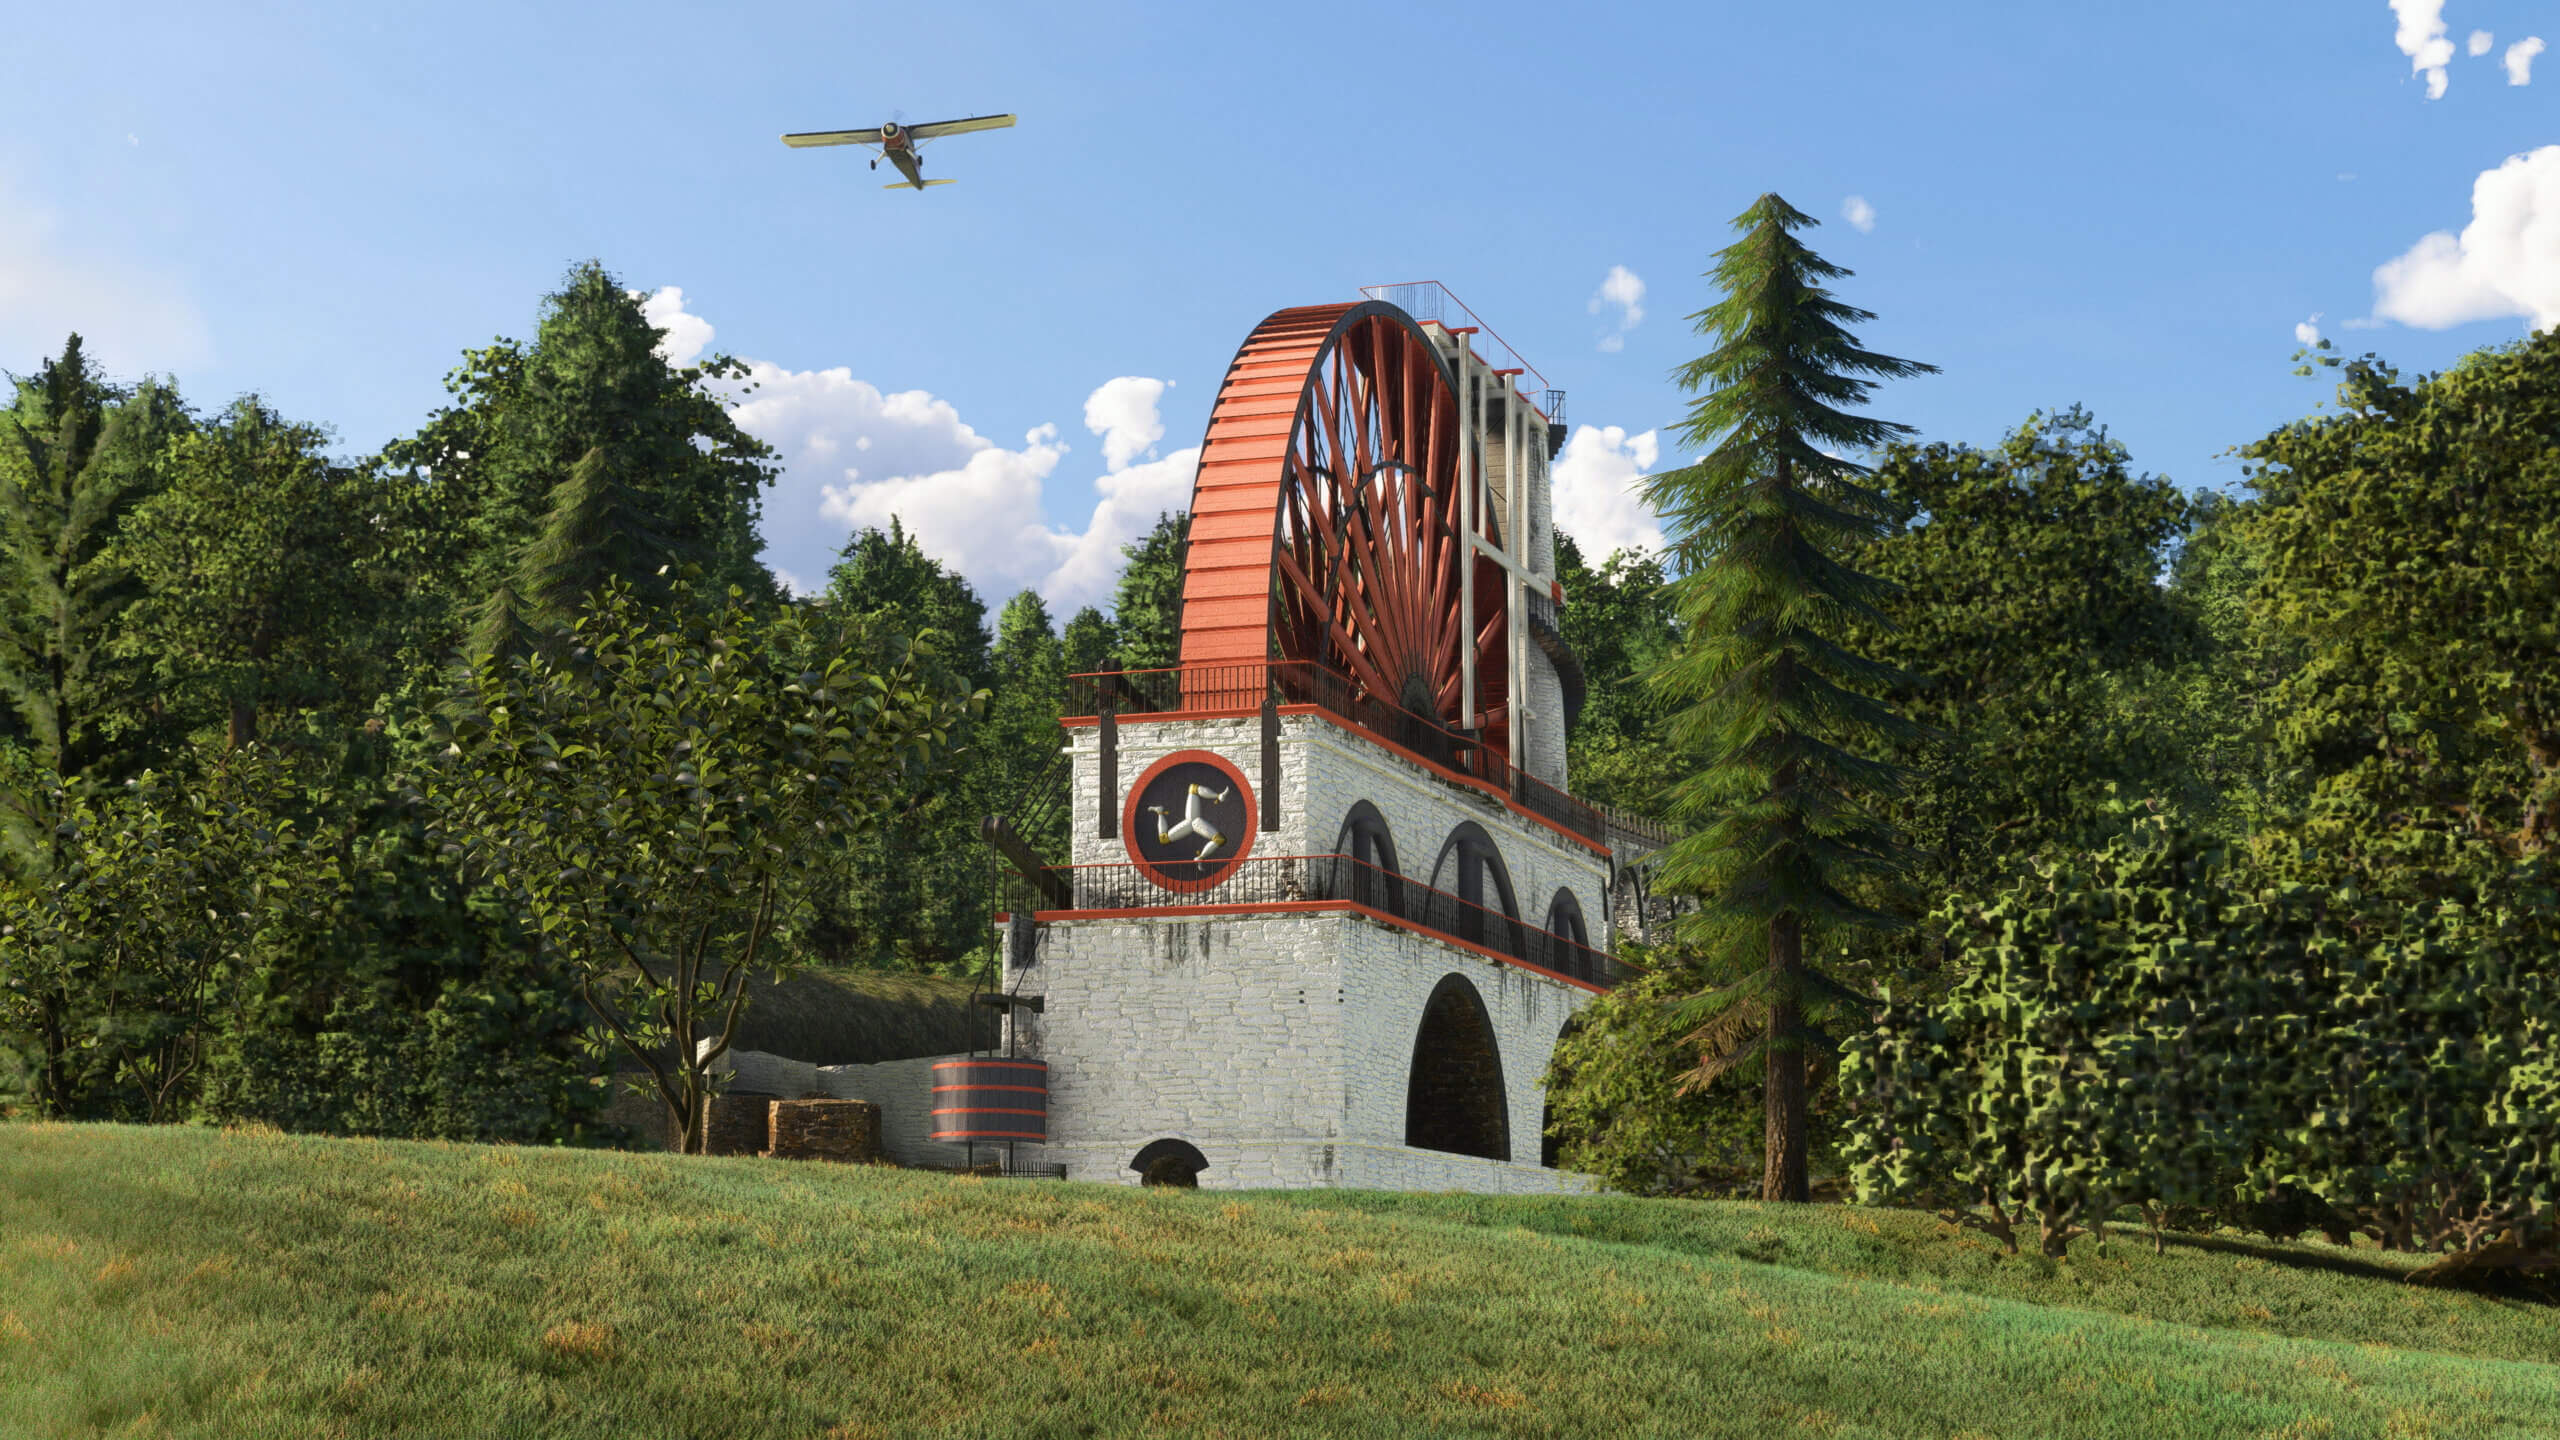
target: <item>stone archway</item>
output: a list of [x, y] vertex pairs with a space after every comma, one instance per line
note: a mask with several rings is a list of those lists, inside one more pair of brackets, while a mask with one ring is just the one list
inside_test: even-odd
[[[1551, 1049], [1545, 1084], [1541, 1086], [1544, 1097], [1541, 1119], [1541, 1165], [1549, 1169], [1560, 1168], [1561, 1143], [1553, 1133], [1555, 1119], [1552, 1086], [1556, 1078], [1554, 1057]], [[1557, 1049], [1576, 1032], [1585, 1012], [1578, 1011], [1567, 1019], [1559, 1031], [1556, 1042]]]
[[1183, 1140], [1167, 1137], [1151, 1142], [1134, 1156], [1128, 1168], [1140, 1174], [1142, 1186], [1165, 1186], [1196, 1189], [1198, 1176], [1209, 1167], [1205, 1156], [1194, 1146]]
[[1444, 975], [1425, 1006], [1417, 1032], [1408, 1088], [1406, 1142], [1407, 1146], [1505, 1161], [1511, 1159], [1510, 1119], [1499, 1047], [1488, 1010], [1475, 986], [1460, 974]]

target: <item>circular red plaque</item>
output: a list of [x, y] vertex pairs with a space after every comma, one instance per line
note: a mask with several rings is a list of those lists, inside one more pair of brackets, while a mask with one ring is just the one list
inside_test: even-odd
[[1123, 805], [1122, 836], [1133, 865], [1156, 886], [1177, 893], [1199, 893], [1226, 880], [1251, 851], [1259, 820], [1256, 798], [1241, 769], [1213, 751], [1185, 750], [1167, 754], [1150, 765], [1129, 790]]

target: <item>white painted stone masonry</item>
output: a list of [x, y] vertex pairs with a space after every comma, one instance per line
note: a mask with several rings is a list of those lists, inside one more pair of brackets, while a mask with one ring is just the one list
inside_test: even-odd
[[[1343, 823], [1356, 801], [1368, 800], [1389, 825], [1401, 874], [1426, 884], [1456, 824], [1471, 819], [1491, 836], [1513, 881], [1520, 920], [1542, 927], [1557, 890], [1573, 889], [1597, 943], [1607, 918], [1608, 858], [1536, 821], [1525, 818], [1479, 789], [1449, 780], [1318, 715], [1283, 716], [1280, 723], [1281, 780], [1277, 795], [1262, 795], [1259, 719], [1123, 720], [1119, 726], [1118, 778], [1123, 802], [1150, 764], [1177, 750], [1208, 750], [1236, 765], [1256, 788], [1258, 805], [1279, 807], [1279, 830], [1253, 836], [1253, 856], [1337, 854]], [[1129, 863], [1123, 839], [1099, 834], [1098, 728], [1072, 728], [1073, 860], [1078, 865]], [[1225, 899], [1214, 889], [1202, 895], [1201, 904]]]
[[[1023, 1159], [1065, 1164], [1070, 1178], [1135, 1183], [1130, 1159], [1151, 1140], [1176, 1137], [1197, 1147], [1211, 1164], [1199, 1183], [1215, 1188], [1337, 1186], [1504, 1191], [1577, 1191], [1588, 1181], [1538, 1165], [1545, 1106], [1542, 1077], [1559, 1032], [1589, 992], [1346, 911], [1181, 918], [1066, 920], [1043, 924], [1031, 964], [1008, 973], [1008, 988], [1045, 997], [1044, 1014], [1019, 1014], [1016, 1046], [1050, 1065], [1052, 1144]], [[1405, 1147], [1405, 1102], [1425, 1003], [1443, 977], [1455, 973], [1473, 985], [1488, 1010], [1500, 1054], [1512, 1160], [1507, 1163]]]

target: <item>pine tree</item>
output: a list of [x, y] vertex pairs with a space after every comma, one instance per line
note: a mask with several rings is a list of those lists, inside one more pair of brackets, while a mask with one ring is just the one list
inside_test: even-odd
[[173, 389], [153, 381], [129, 390], [104, 380], [74, 334], [33, 379], [19, 381], [12, 405], [0, 411], [0, 615], [0, 679], [35, 771], [12, 784], [5, 821], [8, 864], [41, 872], [50, 868], [54, 828], [46, 795], [60, 780], [117, 778], [151, 764], [151, 747], [136, 740], [155, 724], [149, 666], [110, 652], [141, 589], [130, 571], [108, 555], [131, 510], [162, 484], [159, 460], [165, 445], [188, 428], [188, 417]]
[[539, 634], [564, 632], [590, 596], [619, 577], [646, 603], [662, 602], [677, 569], [710, 559], [702, 549], [669, 536], [646, 485], [603, 446], [589, 449], [554, 490], [540, 532], [520, 550], [516, 569], [480, 609], [470, 649], [473, 654], [513, 652]]
[[1179, 664], [1182, 569], [1189, 517], [1188, 512], [1161, 513], [1155, 527], [1144, 537], [1122, 548], [1127, 561], [1115, 591], [1115, 622], [1119, 635], [1118, 666], [1126, 671], [1169, 667]]
[[[545, 302], [532, 345], [503, 340], [471, 352], [446, 383], [459, 403], [438, 413], [419, 435], [388, 448], [386, 459], [433, 479], [464, 538], [451, 569], [457, 625], [483, 646], [508, 634], [559, 626], [574, 616], [597, 581], [609, 574], [645, 590], [673, 556], [703, 569], [706, 596], [739, 586], [755, 599], [779, 603], [782, 593], [758, 559], [761, 496], [776, 476], [771, 449], [739, 427], [719, 383], [743, 380], [746, 367], [727, 356], [679, 367], [657, 353], [665, 332], [650, 324], [638, 299], [596, 261], [575, 266]], [[600, 451], [602, 469], [579, 472]], [[582, 541], [604, 547], [581, 556]]]
[[1089, 674], [1111, 668], [1119, 641], [1117, 629], [1112, 620], [1095, 607], [1088, 605], [1080, 609], [1068, 622], [1061, 635], [1065, 666], [1068, 674]]
[[1842, 927], [1892, 921], [1849, 898], [1840, 884], [1853, 871], [1891, 866], [1896, 843], [1865, 802], [1892, 791], [1898, 772], [1858, 750], [1917, 730], [1869, 696], [1900, 676], [1838, 643], [1846, 621], [1885, 623], [1875, 604], [1885, 587], [1831, 558], [1849, 543], [1879, 534], [1887, 513], [1860, 466], [1834, 452], [1874, 449], [1910, 427], [1844, 413], [1881, 380], [1934, 372], [1935, 368], [1861, 349], [1844, 326], [1875, 318], [1835, 299], [1821, 283], [1850, 273], [1818, 257], [1792, 233], [1817, 222], [1768, 193], [1734, 221], [1743, 238], [1720, 252], [1712, 276], [1727, 298], [1690, 318], [1717, 347], [1675, 374], [1695, 399], [1677, 434], [1704, 458], [1648, 478], [1643, 492], [1665, 521], [1685, 644], [1648, 679], [1672, 711], [1672, 743], [1709, 761], [1669, 790], [1670, 815], [1690, 832], [1664, 854], [1658, 887], [1700, 897], [1687, 937], [1739, 977], [1683, 1003], [1701, 1059], [1692, 1086], [1754, 1061], [1765, 1076], [1764, 1199], [1808, 1199], [1806, 1053], [1834, 1048], [1813, 1022], [1825, 1012], [1866, 1002], [1805, 960], [1807, 943]]

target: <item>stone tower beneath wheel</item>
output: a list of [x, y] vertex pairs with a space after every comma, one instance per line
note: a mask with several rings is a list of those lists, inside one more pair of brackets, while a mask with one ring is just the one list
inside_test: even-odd
[[1623, 977], [1606, 933], [1614, 884], [1658, 834], [1571, 797], [1565, 755], [1583, 676], [1559, 629], [1548, 464], [1563, 440], [1562, 398], [1437, 284], [1374, 289], [1361, 301], [1278, 311], [1248, 336], [1223, 381], [1203, 445], [1184, 567], [1179, 666], [1077, 678], [1067, 717], [1072, 855], [1037, 864], [1021, 849], [1003, 968], [1013, 1053], [1047, 1064], [1046, 1142], [1019, 1162], [1062, 1165], [1072, 1179], [1185, 1180], [1208, 1186], [1354, 1186], [1515, 1191], [1575, 1188], [1545, 1143], [1544, 1071], [1575, 1011]]

